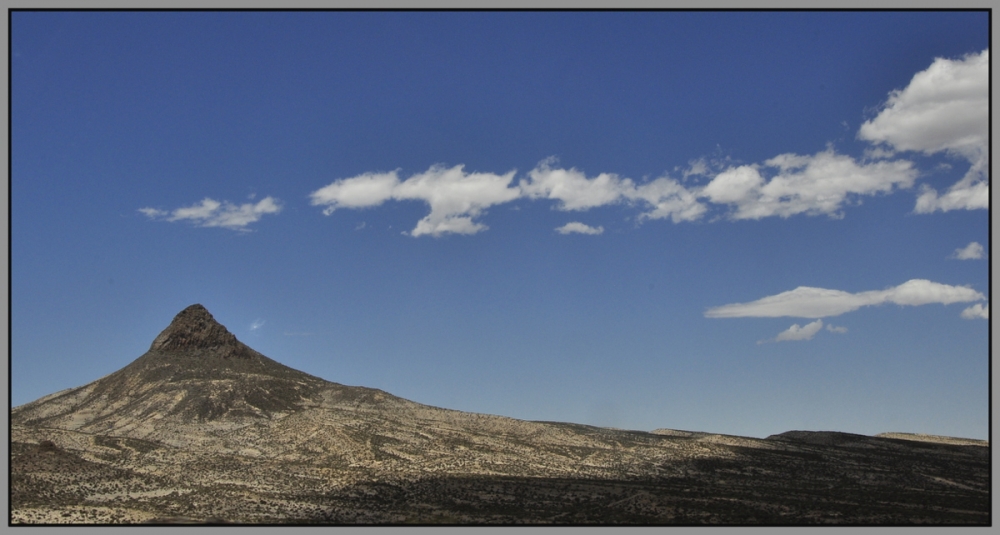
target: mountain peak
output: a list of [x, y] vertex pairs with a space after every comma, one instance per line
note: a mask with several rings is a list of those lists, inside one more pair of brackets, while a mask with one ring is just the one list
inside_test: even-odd
[[171, 352], [190, 352], [202, 350], [211, 350], [213, 354], [223, 358], [237, 357], [250, 359], [253, 350], [243, 344], [222, 325], [218, 323], [202, 304], [193, 304], [176, 315], [168, 327], [157, 336], [150, 347], [150, 351]]

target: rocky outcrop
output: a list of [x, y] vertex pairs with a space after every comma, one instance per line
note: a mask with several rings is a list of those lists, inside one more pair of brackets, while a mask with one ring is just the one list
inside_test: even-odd
[[169, 326], [156, 337], [150, 347], [150, 351], [169, 352], [189, 352], [198, 351], [214, 357], [223, 359], [234, 358], [251, 359], [255, 352], [241, 342], [223, 326], [217, 322], [204, 306], [195, 303], [177, 314]]

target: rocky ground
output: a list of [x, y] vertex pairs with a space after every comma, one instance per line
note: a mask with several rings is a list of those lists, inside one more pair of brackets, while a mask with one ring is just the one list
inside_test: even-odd
[[469, 440], [463, 447], [448, 439], [427, 445], [428, 460], [405, 461], [394, 454], [392, 441], [368, 441], [368, 457], [353, 459], [319, 453], [286, 456], [192, 451], [139, 440], [85, 435], [69, 431], [15, 429], [12, 457], [12, 523], [120, 523], [201, 521], [242, 523], [407, 524], [784, 524], [929, 524], [986, 525], [990, 520], [988, 448], [981, 445], [957, 445], [829, 433], [795, 433], [763, 440], [713, 435], [686, 437], [623, 432], [622, 440], [601, 446], [563, 445], [561, 450], [533, 454], [525, 448], [505, 455], [500, 444]]
[[429, 407], [375, 389], [340, 385], [285, 367], [240, 343], [199, 304], [184, 309], [154, 341], [149, 351], [121, 370], [86, 385], [56, 393], [11, 410], [10, 524], [227, 523], [254, 524], [681, 524], [766, 525], [789, 524], [990, 525], [990, 445], [981, 441], [896, 433], [873, 437], [831, 432], [792, 431], [763, 439], [664, 429], [648, 432], [609, 429], [568, 423], [536, 422]]

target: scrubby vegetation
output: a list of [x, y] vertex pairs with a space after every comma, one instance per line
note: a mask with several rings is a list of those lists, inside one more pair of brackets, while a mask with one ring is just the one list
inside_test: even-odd
[[11, 410], [11, 524], [99, 523], [508, 524], [913, 524], [988, 525], [990, 521], [990, 465], [988, 444], [977, 441], [897, 434], [875, 437], [835, 433], [788, 432], [764, 440], [666, 429], [650, 433], [553, 422], [534, 422], [429, 407], [374, 389], [339, 385], [288, 368], [243, 345], [197, 304], [181, 312], [144, 355], [122, 369], [97, 381]]

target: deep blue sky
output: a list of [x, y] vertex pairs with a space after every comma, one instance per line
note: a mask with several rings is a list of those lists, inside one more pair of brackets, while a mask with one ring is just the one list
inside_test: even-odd
[[[306, 12], [14, 12], [11, 27], [11, 393], [14, 406], [97, 379], [136, 359], [181, 308], [200, 302], [242, 341], [285, 364], [338, 383], [379, 388], [418, 402], [467, 411], [648, 430], [665, 427], [761, 437], [795, 428], [870, 433], [897, 431], [988, 438], [988, 322], [981, 317], [989, 297], [987, 181], [987, 118], [988, 14], [981, 12]], [[770, 316], [758, 299], [780, 300]]]

